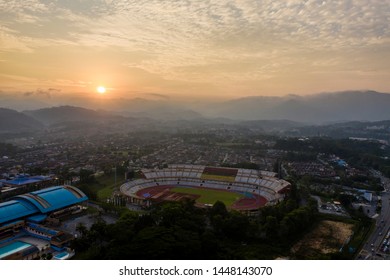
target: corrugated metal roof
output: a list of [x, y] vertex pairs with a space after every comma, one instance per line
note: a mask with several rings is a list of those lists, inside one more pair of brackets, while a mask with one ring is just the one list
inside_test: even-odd
[[21, 218], [32, 214], [38, 213], [40, 212], [38, 208], [33, 204], [28, 202], [29, 201], [22, 201], [13, 200], [3, 203], [0, 204], [0, 224], [6, 222]]
[[3, 183], [11, 185], [23, 185], [36, 183], [47, 180], [50, 180], [51, 178], [47, 176], [30, 176], [32, 177], [26, 176], [20, 176], [22, 177], [18, 177], [12, 180], [8, 180], [4, 182]]
[[8, 222], [35, 214], [44, 214], [77, 204], [82, 202], [88, 200], [88, 197], [78, 189], [70, 186], [56, 186], [14, 197], [14, 199], [8, 202], [0, 203], [0, 224]]
[[77, 195], [71, 190], [66, 187], [62, 186], [58, 186], [49, 188], [33, 192], [26, 195], [22, 195], [15, 197], [15, 200], [27, 200], [34, 204], [42, 213], [47, 213], [85, 201], [88, 199], [83, 192], [81, 197]]
[[39, 215], [35, 215], [27, 218], [27, 221], [38, 223], [42, 222], [43, 221], [47, 218], [47, 215], [45, 214], [37, 214]]

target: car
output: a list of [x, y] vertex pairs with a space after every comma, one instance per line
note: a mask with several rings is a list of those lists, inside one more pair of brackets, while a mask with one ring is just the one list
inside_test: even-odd
[[380, 237], [382, 234], [382, 232], [379, 232]]
[[374, 245], [374, 243], [371, 243], [371, 247], [375, 246]]

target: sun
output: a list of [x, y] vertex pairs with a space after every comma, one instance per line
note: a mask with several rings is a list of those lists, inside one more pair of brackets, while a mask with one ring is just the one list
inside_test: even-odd
[[98, 86], [96, 89], [99, 94], [104, 94], [106, 92], [106, 88], [103, 86]]

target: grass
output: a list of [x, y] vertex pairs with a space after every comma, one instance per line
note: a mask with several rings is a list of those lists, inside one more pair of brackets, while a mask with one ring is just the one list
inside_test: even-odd
[[115, 188], [118, 187], [124, 183], [124, 180], [117, 177], [116, 184], [115, 183], [115, 175], [113, 174], [111, 175], [104, 175], [100, 177], [96, 178], [99, 184], [100, 185], [104, 187], [100, 189], [99, 189], [97, 193], [98, 199], [100, 200], [104, 200], [111, 197], [112, 194]]
[[201, 179], [210, 180], [224, 181], [233, 182], [235, 181], [235, 177], [237, 176], [230, 176], [218, 175], [206, 174], [202, 174]]
[[110, 198], [115, 189], [119, 187], [120, 185], [124, 183], [124, 179], [122, 179], [122, 175], [119, 179], [117, 175], [117, 182], [115, 185], [115, 177], [114, 173], [109, 175], [104, 175], [96, 177], [96, 182], [91, 184], [88, 184], [88, 188], [96, 191], [97, 199], [99, 201], [106, 201], [107, 198]]
[[176, 187], [170, 190], [173, 191], [171, 192], [190, 194], [200, 195], [200, 196], [196, 201], [196, 202], [204, 204], [213, 204], [217, 201], [221, 201], [222, 202], [228, 207], [230, 207], [233, 203], [239, 199], [245, 197], [242, 194], [234, 192], [216, 190], [208, 189], [192, 188]]

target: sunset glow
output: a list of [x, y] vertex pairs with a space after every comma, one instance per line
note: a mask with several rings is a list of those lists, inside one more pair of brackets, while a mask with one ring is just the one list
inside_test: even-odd
[[46, 92], [35, 94], [41, 98], [50, 95], [51, 100], [57, 96], [71, 96], [90, 94], [89, 89], [104, 77], [115, 89], [115, 96], [119, 98], [143, 97], [151, 93], [179, 99], [218, 100], [257, 95], [280, 96], [291, 94], [307, 94], [330, 91], [369, 89], [390, 92], [390, 31], [388, 27], [389, 1], [377, 0], [368, 1], [269, 0], [259, 1], [255, 0], [239, 1], [234, 0], [196, 1], [151, 0], [147, 1], [69, 1], [61, 0], [53, 2], [36, 0], [22, 1], [13, 0], [0, 2], [0, 94], [10, 93], [22, 95], [26, 92]]
[[102, 86], [98, 86], [97, 88], [97, 92], [100, 94], [102, 94], [106, 93], [106, 88]]

